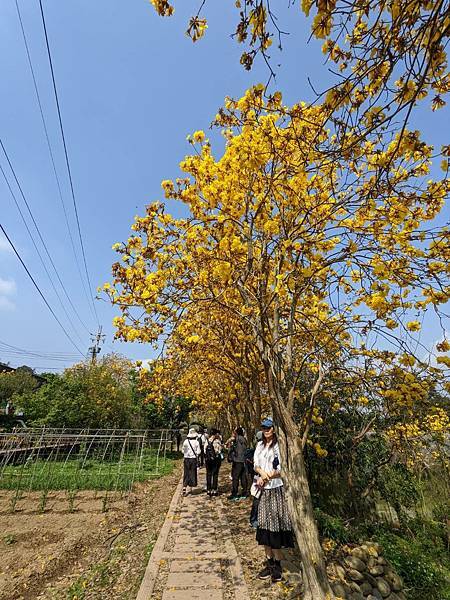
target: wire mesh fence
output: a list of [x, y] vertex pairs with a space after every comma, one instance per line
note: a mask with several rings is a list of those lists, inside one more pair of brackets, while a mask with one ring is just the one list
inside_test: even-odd
[[45, 511], [52, 491], [65, 494], [70, 510], [74, 509], [77, 496], [82, 490], [91, 490], [102, 503], [102, 510], [107, 510], [111, 499], [118, 495], [122, 498], [131, 492], [135, 483], [160, 476], [166, 472], [170, 462], [169, 453], [173, 448], [174, 432], [166, 429], [154, 430], [93, 429], [30, 428], [25, 430], [16, 429], [9, 433], [0, 433], [0, 489], [4, 500], [7, 491], [10, 511], [14, 512], [19, 502], [27, 497], [37, 499], [40, 510]]

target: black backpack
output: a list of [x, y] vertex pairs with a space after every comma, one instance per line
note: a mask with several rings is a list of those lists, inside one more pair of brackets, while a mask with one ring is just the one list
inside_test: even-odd
[[217, 457], [217, 456], [213, 443], [214, 442], [208, 441], [205, 450], [205, 460], [207, 463], [211, 463], [215, 461]]

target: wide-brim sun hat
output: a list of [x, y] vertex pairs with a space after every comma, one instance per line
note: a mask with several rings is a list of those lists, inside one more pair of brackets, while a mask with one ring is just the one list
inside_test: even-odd
[[265, 417], [261, 423], [261, 427], [264, 428], [270, 428], [274, 426], [274, 423], [272, 418], [270, 417]]

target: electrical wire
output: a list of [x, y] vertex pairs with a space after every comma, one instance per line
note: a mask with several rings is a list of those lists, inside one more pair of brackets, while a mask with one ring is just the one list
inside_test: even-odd
[[[16, 7], [19, 20], [28, 61], [33, 81], [35, 93], [44, 130], [46, 140], [55, 178], [68, 232], [71, 244], [77, 267], [86, 298], [89, 305], [89, 296], [87, 292], [83, 276], [81, 270], [70, 225], [67, 211], [62, 192], [61, 185], [57, 171], [54, 157], [50, 141], [46, 122], [41, 101], [29, 48], [20, 10], [18, 0], [15, 0]], [[73, 305], [69, 297], [69, 301], [79, 321], [89, 334], [89, 329], [81, 318], [78, 312]]]
[[35, 355], [41, 357], [49, 356], [65, 358], [71, 358], [77, 356], [73, 353], [67, 352], [49, 352], [38, 350], [32, 350], [26, 349], [12, 345], [0, 340], [0, 350], [4, 351], [2, 347], [3, 347], [11, 351], [15, 351], [19, 353], [26, 353]]
[[73, 340], [61, 322], [45, 297], [23, 260], [6, 231], [0, 222], [0, 228], [26, 272], [41, 297], [54, 318], [55, 319], [66, 336], [72, 344], [82, 356], [86, 358], [84, 354]]
[[43, 359], [48, 360], [54, 362], [60, 362], [65, 363], [77, 361], [78, 357], [73, 359], [63, 358], [55, 358], [47, 356], [32, 355], [24, 353], [20, 353], [12, 351], [7, 351], [0, 348], [0, 356], [5, 356], [14, 359], [19, 360], [17, 359], [22, 358], [25, 360], [30, 360]]
[[[0, 170], [4, 178], [13, 199], [28, 233], [53, 289], [64, 312], [68, 320], [79, 340], [83, 343], [81, 336], [78, 333], [63, 303], [45, 263], [36, 243], [15, 195], [4, 170], [0, 163]], [[41, 234], [32, 212], [21, 187], [2, 140], [0, 139], [0, 144], [7, 159], [9, 165], [26, 206], [46, 252], [67, 297], [68, 295], [58, 273], [51, 256]]]
[[[60, 128], [63, 143], [65, 158], [74, 210], [76, 219], [80, 244], [88, 286], [89, 292], [92, 293], [92, 286], [87, 265], [87, 261], [84, 246], [75, 195], [73, 182], [68, 154], [62, 119], [56, 83], [47, 30], [42, 0], [39, 0], [40, 9], [46, 44], [47, 52], [51, 73], [55, 98], [57, 109]], [[90, 298], [98, 326], [100, 325], [98, 316], [92, 296], [90, 295]]]

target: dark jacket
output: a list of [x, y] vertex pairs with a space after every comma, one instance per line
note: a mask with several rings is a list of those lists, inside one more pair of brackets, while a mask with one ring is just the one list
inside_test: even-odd
[[232, 447], [234, 451], [233, 454], [233, 462], [241, 463], [245, 463], [245, 455], [247, 448], [247, 442], [245, 437], [238, 435], [233, 443]]

